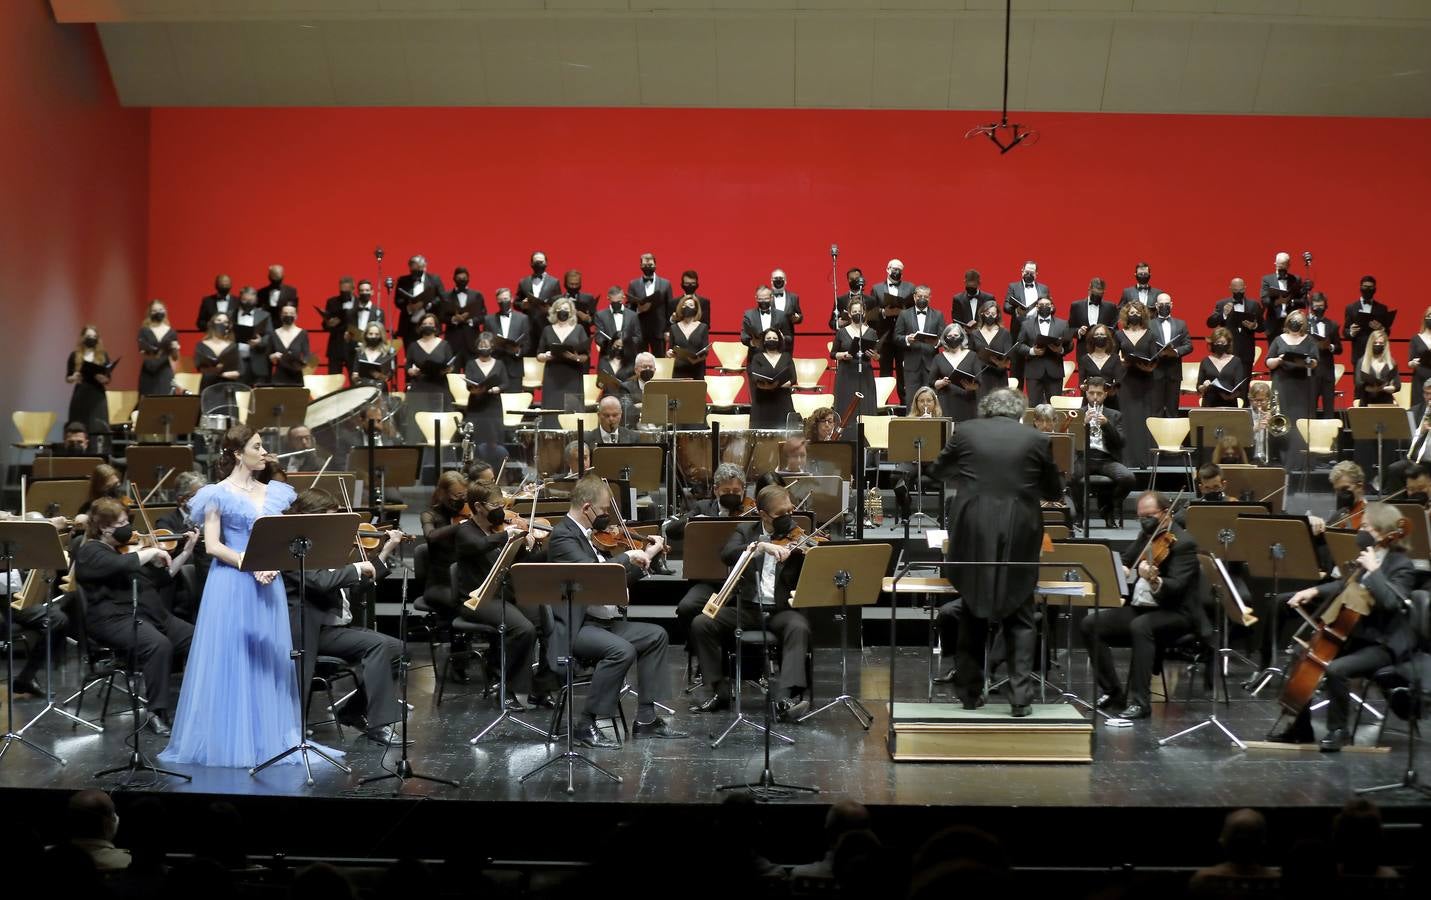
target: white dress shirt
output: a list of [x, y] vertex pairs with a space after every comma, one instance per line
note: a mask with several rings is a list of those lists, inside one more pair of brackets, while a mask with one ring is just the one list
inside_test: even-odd
[[[613, 620], [620, 617], [620, 608], [615, 605], [599, 605], [589, 607], [587, 615], [598, 619]], [[567, 515], [578, 527], [591, 548], [596, 560], [600, 561], [603, 555], [592, 540], [592, 530], [569, 513]]]

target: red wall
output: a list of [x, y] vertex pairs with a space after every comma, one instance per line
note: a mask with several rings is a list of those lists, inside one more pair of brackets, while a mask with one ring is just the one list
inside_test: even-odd
[[[967, 266], [983, 270], [985, 287], [1000, 295], [1025, 258], [1036, 258], [1062, 309], [1084, 292], [1089, 276], [1103, 275], [1114, 290], [1130, 283], [1135, 260], [1151, 260], [1155, 285], [1172, 291], [1176, 314], [1200, 320], [1234, 274], [1256, 284], [1278, 250], [1315, 252], [1316, 276], [1339, 313], [1365, 271], [1379, 275], [1382, 296], [1399, 307], [1421, 307], [1412, 282], [1427, 233], [1420, 220], [1431, 199], [1431, 172], [1420, 150], [1431, 144], [1431, 121], [1025, 113], [1044, 136], [1002, 158], [990, 143], [961, 136], [989, 115], [969, 112], [561, 109], [160, 109], [152, 112], [149, 285], [185, 323], [220, 269], [240, 282], [262, 280], [267, 262], [283, 262], [303, 298], [317, 301], [333, 292], [338, 274], [373, 275], [373, 245], [385, 246], [387, 274], [402, 274], [408, 254], [422, 251], [446, 281], [454, 265], [467, 265], [482, 291], [516, 283], [533, 248], [546, 250], [553, 275], [575, 265], [592, 293], [634, 277], [639, 253], [650, 247], [673, 282], [686, 266], [702, 271], [702, 292], [716, 299], [716, 328], [732, 329], [773, 266], [782, 265], [815, 320], [829, 314], [830, 243], [841, 245], [840, 270], [858, 263], [873, 284], [891, 255], [906, 261], [906, 279], [933, 284], [937, 304], [945, 309]], [[1406, 337], [1420, 316], [1404, 311], [1396, 336]]]
[[[123, 356], [116, 387], [132, 387], [138, 376], [132, 348], [145, 285], [148, 185], [148, 110], [121, 108], [117, 99], [94, 26], [56, 25], [46, 0], [16, 0], [6, 4], [0, 34], [0, 119], [5, 128], [0, 155], [0, 317], [4, 331], [0, 359], [0, 412], [8, 435], [10, 410], [57, 410], [60, 418], [51, 434], [57, 440], [72, 388], [64, 382], [65, 359], [85, 321], [97, 324], [113, 352]], [[9, 436], [3, 443], [5, 457], [13, 460]]]

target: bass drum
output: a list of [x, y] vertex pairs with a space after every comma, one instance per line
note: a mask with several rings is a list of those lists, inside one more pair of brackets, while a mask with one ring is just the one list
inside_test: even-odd
[[523, 457], [543, 479], [560, 478], [566, 474], [565, 457], [565, 448], [568, 442], [575, 440], [575, 433], [556, 429], [520, 428], [515, 431], [517, 442], [521, 445]]
[[[676, 436], [677, 474], [683, 484], [688, 486], [709, 485], [712, 474], [711, 431], [679, 431]], [[721, 430], [719, 463], [730, 463], [745, 471], [749, 462], [751, 444], [749, 431]]]

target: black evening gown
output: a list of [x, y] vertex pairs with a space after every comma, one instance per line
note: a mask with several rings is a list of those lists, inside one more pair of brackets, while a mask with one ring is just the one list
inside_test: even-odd
[[[1298, 419], [1311, 418], [1314, 402], [1315, 380], [1313, 375], [1299, 365], [1291, 369], [1283, 364], [1272, 371], [1273, 389], [1277, 397], [1281, 414], [1287, 418], [1291, 426], [1286, 437], [1286, 446], [1289, 451], [1303, 451], [1306, 446], [1296, 425]], [[1310, 358], [1318, 358], [1318, 352], [1315, 341], [1308, 337], [1296, 344], [1288, 342], [1285, 335], [1278, 335], [1271, 341], [1265, 358], [1280, 357], [1289, 350], [1307, 353]], [[1300, 457], [1295, 460], [1288, 457], [1287, 462], [1293, 465], [1300, 464]]]
[[[195, 347], [195, 360], [196, 368], [202, 369], [206, 366], [212, 366], [218, 363], [220, 355], [201, 340]], [[200, 393], [214, 385], [224, 383], [240, 384], [241, 380], [230, 381], [221, 377], [222, 370], [217, 368], [202, 372], [200, 384]], [[236, 344], [230, 343], [229, 347], [223, 353], [237, 354]], [[235, 370], [242, 372], [242, 366], [235, 364]]]
[[773, 429], [784, 428], [794, 409], [790, 387], [778, 387], [774, 389], [757, 389], [758, 375], [773, 378], [776, 385], [794, 381], [795, 375], [792, 357], [787, 353], [782, 353], [773, 365], [767, 360], [764, 350], [751, 355], [748, 364], [748, 377], [750, 401], [750, 426], [757, 429]]
[[[75, 421], [84, 423], [91, 434], [100, 434], [107, 433], [109, 429], [109, 418], [106, 388], [90, 376], [82, 375], [79, 381], [74, 383], [66, 422]], [[67, 361], [66, 377], [72, 375], [83, 367], [83, 358], [76, 351], [69, 354]]]
[[431, 352], [424, 350], [417, 341], [410, 342], [406, 345], [408, 365], [417, 365], [421, 370], [418, 376], [407, 378], [407, 391], [409, 395], [416, 393], [426, 394], [435, 393], [444, 393], [448, 392], [447, 374], [455, 360], [455, 354], [450, 344], [444, 339], [440, 339], [433, 347]]
[[141, 396], [162, 395], [171, 394], [173, 389], [173, 370], [171, 360], [167, 354], [154, 356], [171, 341], [177, 340], [177, 332], [170, 328], [161, 338], [148, 326], [142, 326], [138, 333], [138, 344], [142, 359], [138, 383], [138, 389]]
[[[1204, 358], [1199, 365], [1197, 380], [1199, 385], [1207, 381], [1221, 380], [1223, 384], [1230, 386], [1239, 385], [1246, 376], [1241, 359], [1233, 355], [1219, 371], [1210, 357]], [[1242, 395], [1241, 387], [1231, 397], [1214, 388], [1210, 388], [1202, 395], [1200, 405], [1204, 408], [1237, 408], [1237, 397]]]
[[[349, 369], [352, 373], [351, 382], [352, 386], [367, 386], [376, 387], [385, 391], [388, 389], [388, 384], [395, 370], [396, 355], [393, 350], [384, 348], [376, 357], [370, 359], [363, 348], [358, 350], [353, 354], [353, 362]], [[367, 366], [380, 366], [382, 374], [380, 376]]]
[[[875, 361], [867, 357], [861, 361], [854, 358], [837, 362], [835, 378], [835, 403], [834, 410], [837, 416], [842, 416], [850, 404], [856, 392], [863, 393], [863, 398], [858, 405], [858, 415], [873, 415], [877, 408], [875, 381]], [[832, 358], [842, 352], [852, 352], [856, 341], [845, 326], [836, 331], [831, 354]], [[861, 333], [863, 340], [872, 342], [877, 336], [875, 330], [865, 325]]]
[[546, 325], [542, 331], [537, 348], [538, 354], [563, 350], [586, 355], [589, 362], [578, 363], [563, 357], [555, 355], [545, 363], [542, 385], [541, 407], [547, 409], [579, 411], [585, 408], [583, 375], [589, 370], [590, 340], [583, 329], [574, 326], [564, 341], [559, 339], [552, 325]]
[[480, 444], [500, 444], [503, 428], [502, 419], [503, 411], [501, 393], [493, 394], [476, 391], [472, 383], [481, 383], [491, 379], [503, 393], [508, 389], [505, 366], [500, 361], [492, 359], [490, 372], [483, 372], [476, 358], [467, 363], [465, 374], [470, 392], [464, 421], [474, 425], [473, 441]]
[[[709, 326], [700, 321], [688, 337], [684, 334], [679, 324], [671, 324], [668, 347], [673, 348], [682, 348], [693, 353], [699, 353], [709, 347]], [[678, 355], [673, 366], [673, 379], [703, 379], [706, 374], [706, 356], [697, 364], [682, 363]]]
[[309, 339], [306, 331], [299, 331], [290, 344], [285, 345], [275, 329], [267, 333], [261, 353], [266, 354], [292, 352], [297, 358], [296, 364], [285, 358], [277, 364], [271, 365], [270, 383], [279, 386], [303, 386], [303, 364], [310, 352]]
[[[1003, 354], [1008, 353], [1014, 342], [1008, 330], [1001, 326], [992, 338], [987, 338], [980, 329], [974, 329], [968, 332], [970, 349], [976, 352], [986, 349]], [[984, 366], [979, 375], [977, 395], [980, 400], [990, 392], [1009, 386], [1009, 372], [987, 364], [980, 359]]]
[[1374, 394], [1365, 389], [1370, 386], [1390, 382], [1399, 391], [1401, 379], [1394, 365], [1379, 365], [1374, 361], [1370, 364], [1369, 371], [1364, 370], [1359, 361], [1356, 370], [1356, 380], [1359, 405], [1388, 405], [1396, 403], [1395, 393], [1378, 392]]
[[1152, 412], [1154, 373], [1144, 371], [1131, 363], [1127, 357], [1133, 354], [1149, 358], [1155, 350], [1156, 338], [1149, 329], [1134, 343], [1124, 331], [1117, 332], [1116, 339], [1119, 351], [1124, 355], [1124, 375], [1119, 394], [1125, 429], [1123, 461], [1130, 468], [1146, 468], [1151, 466], [1150, 450], [1155, 444], [1145, 424]]
[[1078, 362], [1079, 370], [1079, 381], [1080, 387], [1093, 377], [1101, 377], [1107, 382], [1113, 382], [1118, 391], [1107, 398], [1104, 405], [1109, 409], [1120, 410], [1119, 396], [1125, 375], [1125, 368], [1115, 352], [1109, 354], [1103, 361], [1101, 365], [1088, 354], [1080, 354]]
[[1409, 363], [1412, 370], [1412, 382], [1410, 395], [1412, 406], [1421, 402], [1423, 385], [1427, 380], [1431, 380], [1431, 367], [1421, 361], [1431, 355], [1431, 340], [1419, 333], [1411, 338], [1409, 345]]
[[[968, 351], [957, 363], [950, 361], [950, 354], [941, 350], [933, 358], [933, 381], [950, 378], [950, 383], [946, 388], [936, 391], [943, 416], [959, 422], [977, 417], [978, 386], [965, 388], [958, 382], [967, 380], [971, 371], [978, 372], [983, 364], [973, 351]], [[956, 375], [956, 365], [960, 370]]]

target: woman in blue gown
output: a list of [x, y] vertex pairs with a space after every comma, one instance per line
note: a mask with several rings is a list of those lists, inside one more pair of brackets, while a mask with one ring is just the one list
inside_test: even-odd
[[[278, 572], [244, 572], [239, 569], [256, 518], [281, 514], [293, 501], [296, 492], [283, 481], [261, 482], [254, 476], [267, 468], [268, 458], [258, 434], [241, 424], [225, 433], [219, 469], [223, 479], [199, 490], [188, 503], [194, 520], [203, 522], [206, 547], [211, 560], [169, 744], [159, 758], [166, 763], [252, 768], [299, 742], [302, 727], [285, 590]], [[298, 764], [302, 756], [292, 753], [284, 762]]]

